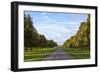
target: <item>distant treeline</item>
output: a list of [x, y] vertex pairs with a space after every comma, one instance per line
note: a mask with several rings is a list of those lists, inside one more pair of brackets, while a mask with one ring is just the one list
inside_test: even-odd
[[79, 29], [76, 34], [64, 42], [63, 46], [66, 47], [79, 48], [90, 48], [90, 15], [88, 15], [88, 17], [86, 21], [82, 22], [81, 23]]
[[52, 47], [57, 46], [57, 43], [52, 40], [47, 40], [45, 36], [41, 34], [39, 34], [34, 26], [33, 27], [34, 24], [30, 15], [28, 14], [29, 15], [24, 14], [24, 46], [26, 50], [29, 48], [32, 50], [32, 47], [39, 48], [43, 47], [41, 48], [46, 47]]

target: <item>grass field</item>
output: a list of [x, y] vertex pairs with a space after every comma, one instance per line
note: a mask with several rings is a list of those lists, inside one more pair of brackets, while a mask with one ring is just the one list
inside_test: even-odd
[[24, 50], [24, 62], [38, 61], [42, 61], [44, 59], [51, 53], [56, 50], [54, 49], [56, 48], [37, 48], [39, 49], [35, 48], [32, 48], [32, 51], [28, 50], [26, 50], [28, 51]]
[[89, 59], [90, 57], [90, 49], [84, 48], [64, 48], [64, 49], [68, 54], [72, 56], [73, 59]]

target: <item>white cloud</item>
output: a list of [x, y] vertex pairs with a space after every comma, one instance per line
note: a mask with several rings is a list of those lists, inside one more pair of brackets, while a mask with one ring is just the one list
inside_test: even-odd
[[73, 21], [69, 22], [67, 21], [63, 21], [61, 22], [60, 20], [60, 22], [53, 19], [52, 19], [45, 14], [47, 13], [42, 13], [42, 16], [46, 19], [44, 20], [48, 21], [52, 23], [59, 24], [79, 24], [79, 22], [74, 22], [76, 21], [71, 22]]

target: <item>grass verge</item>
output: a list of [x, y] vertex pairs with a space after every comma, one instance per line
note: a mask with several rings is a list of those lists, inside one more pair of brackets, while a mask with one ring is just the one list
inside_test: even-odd
[[48, 55], [54, 51], [55, 51], [55, 48], [32, 48], [32, 51], [28, 50], [26, 50], [28, 51], [24, 50], [24, 62], [38, 61], [41, 61], [45, 59]]
[[90, 49], [84, 48], [64, 48], [64, 49], [68, 54], [72, 56], [73, 59], [89, 59], [90, 57]]

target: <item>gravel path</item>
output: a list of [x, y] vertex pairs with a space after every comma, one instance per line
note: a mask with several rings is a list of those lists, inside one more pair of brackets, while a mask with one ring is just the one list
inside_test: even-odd
[[63, 48], [57, 48], [57, 50], [50, 54], [45, 60], [68, 60], [73, 58], [68, 54], [65, 52]]

